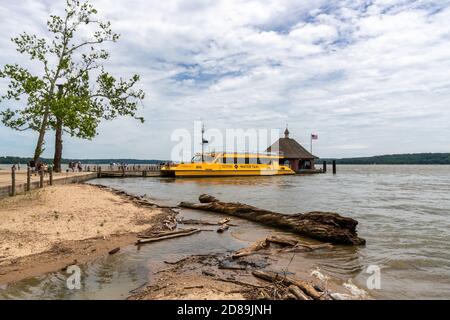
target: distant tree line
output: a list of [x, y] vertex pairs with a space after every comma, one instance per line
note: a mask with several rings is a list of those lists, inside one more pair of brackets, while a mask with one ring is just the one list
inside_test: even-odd
[[419, 165], [434, 164], [450, 164], [450, 153], [417, 153], [413, 154], [402, 154], [384, 155], [368, 157], [344, 158], [340, 159], [321, 159], [316, 163], [321, 163], [324, 161], [331, 162], [332, 160], [336, 160], [336, 163], [341, 164], [353, 164], [357, 165], [380, 164], [400, 165], [403, 164]]
[[[116, 163], [137, 164], [158, 164], [167, 161], [153, 159], [149, 160], [129, 159], [62, 159], [62, 164], [67, 164], [71, 162], [79, 162], [82, 164], [105, 164]], [[25, 165], [34, 158], [17, 157], [9, 156], [5, 156], [0, 158], [0, 164], [15, 164], [20, 163]], [[41, 161], [48, 164], [53, 162], [53, 159], [42, 158]]]

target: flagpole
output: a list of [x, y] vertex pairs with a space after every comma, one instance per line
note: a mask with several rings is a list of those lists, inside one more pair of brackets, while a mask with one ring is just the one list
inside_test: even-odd
[[310, 145], [311, 155], [313, 152], [313, 142], [312, 133], [310, 136]]
[[204, 124], [202, 124], [202, 129], [201, 133], [202, 133], [201, 137], [202, 151], [201, 155], [202, 163], [204, 162]]

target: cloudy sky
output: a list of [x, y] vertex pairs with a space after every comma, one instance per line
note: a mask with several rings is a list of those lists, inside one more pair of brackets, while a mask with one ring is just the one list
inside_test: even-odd
[[[415, 152], [450, 152], [450, 1], [381, 0], [377, 1], [263, 0], [259, 1], [227, 0], [152, 1], [148, 0], [92, 0], [100, 16], [110, 20], [115, 31], [121, 34], [121, 40], [108, 50], [113, 54], [106, 68], [118, 77], [139, 73], [143, 79], [140, 85], [147, 93], [139, 112], [148, 120], [143, 125], [131, 119], [123, 119], [102, 123], [98, 137], [91, 141], [65, 138], [64, 156], [81, 158], [116, 157], [152, 158], [167, 159], [173, 146], [171, 135], [174, 130], [184, 128], [192, 131], [194, 120], [203, 120], [208, 128], [283, 129], [288, 122], [291, 135], [308, 146], [311, 132], [320, 134], [315, 146], [315, 154], [325, 157], [343, 157]], [[0, 0], [0, 65], [16, 62], [34, 68], [25, 58], [17, 54], [9, 39], [25, 30], [45, 37], [47, 15], [62, 13], [64, 1], [42, 0], [28, 0], [18, 1]], [[15, 132], [0, 124], [0, 155], [30, 156], [33, 152], [36, 132]], [[47, 137], [46, 157], [53, 154], [53, 138], [50, 133]], [[0, 82], [0, 88], [4, 89], [5, 82]]]

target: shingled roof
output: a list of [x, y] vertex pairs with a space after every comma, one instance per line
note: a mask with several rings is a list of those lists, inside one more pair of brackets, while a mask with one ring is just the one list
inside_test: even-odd
[[288, 137], [280, 138], [280, 139], [269, 147], [266, 151], [269, 152], [281, 152], [284, 157], [291, 159], [318, 159], [303, 147], [295, 140]]

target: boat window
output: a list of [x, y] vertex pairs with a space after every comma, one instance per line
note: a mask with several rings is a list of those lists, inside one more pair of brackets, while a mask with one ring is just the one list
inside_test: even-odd
[[227, 158], [226, 157], [222, 157], [222, 161], [220, 161], [224, 164], [228, 163], [227, 162]]
[[246, 157], [245, 160], [245, 164], [249, 164], [250, 163], [249, 158], [250, 157]]
[[214, 161], [214, 157], [213, 157], [209, 155], [204, 155], [204, 162], [212, 163]]
[[264, 164], [268, 165], [266, 164], [271, 164], [271, 162], [272, 162], [270, 158], [261, 158], [259, 159], [260, 163], [260, 164]]
[[236, 164], [238, 163], [238, 159], [235, 155], [234, 159], [233, 163], [234, 161], [234, 164]]
[[[201, 163], [202, 161], [202, 157], [201, 155], [197, 155], [193, 157], [191, 161], [193, 163]], [[206, 155], [206, 153], [203, 157], [203, 161], [206, 162], [211, 162], [215, 159], [209, 155]]]
[[248, 163], [245, 161], [249, 158], [240, 157], [239, 158], [235, 158], [236, 162], [234, 163], [240, 164], [244, 164]]

